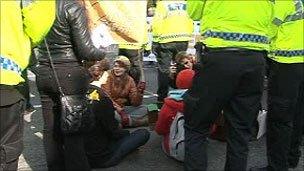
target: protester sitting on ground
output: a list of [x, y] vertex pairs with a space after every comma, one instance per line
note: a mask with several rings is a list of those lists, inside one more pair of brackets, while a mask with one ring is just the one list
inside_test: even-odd
[[175, 84], [176, 82], [176, 77], [179, 72], [185, 69], [191, 69], [196, 71], [199, 69], [199, 65], [197, 64], [196, 63], [196, 59], [194, 55], [190, 54], [185, 51], [182, 51], [178, 53], [177, 54], [175, 57], [175, 62], [174, 64], [170, 66], [169, 73], [170, 82], [169, 82], [171, 87], [173, 88], [177, 88]]
[[164, 152], [169, 156], [172, 156], [170, 152], [170, 146], [169, 141], [170, 129], [172, 122], [177, 114], [178, 112], [183, 113], [184, 109], [184, 103], [182, 97], [185, 92], [192, 86], [192, 79], [194, 75], [194, 71], [191, 69], [184, 69], [184, 70], [178, 73], [176, 80], [176, 85], [178, 89], [173, 90], [169, 91], [168, 96], [168, 97], [164, 99], [164, 104], [161, 109], [158, 118], [156, 125], [155, 130], [159, 135], [163, 135], [162, 147]]
[[118, 56], [115, 60], [113, 69], [109, 71], [109, 75], [107, 79], [106, 84], [102, 85], [102, 87], [112, 100], [116, 111], [118, 113], [117, 118], [122, 124], [123, 126], [132, 127], [147, 125], [148, 123], [147, 111], [147, 107], [142, 104], [143, 97], [144, 87], [138, 86], [137, 87], [133, 79], [133, 78], [128, 75], [128, 71], [130, 68], [130, 62], [128, 58], [124, 56]]
[[117, 121], [114, 117], [115, 113], [115, 109], [111, 100], [101, 89], [95, 86], [90, 85], [89, 90], [90, 95], [89, 96], [92, 101], [92, 110], [95, 115], [96, 119], [96, 123], [95, 128], [84, 137], [85, 149], [91, 168], [110, 167], [116, 165], [128, 154], [135, 150], [139, 147], [143, 145], [149, 140], [150, 134], [148, 130], [144, 129], [139, 129], [132, 132], [120, 128]]

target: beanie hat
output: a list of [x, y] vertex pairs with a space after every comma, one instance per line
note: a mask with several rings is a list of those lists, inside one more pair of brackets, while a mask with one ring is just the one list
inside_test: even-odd
[[195, 72], [191, 69], [185, 69], [181, 71], [180, 71], [177, 76], [176, 79], [176, 87], [179, 89], [188, 89], [192, 86], [192, 82]]
[[130, 60], [125, 56], [119, 55], [121, 56], [119, 56], [113, 61], [116, 62], [120, 62], [128, 69], [130, 69], [130, 64], [131, 66]]

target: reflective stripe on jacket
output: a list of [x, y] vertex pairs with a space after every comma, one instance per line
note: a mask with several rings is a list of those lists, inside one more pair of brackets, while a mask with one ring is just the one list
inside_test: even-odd
[[270, 27], [273, 8], [273, 3], [269, 0], [238, 1], [224, 1], [202, 0], [187, 0], [187, 11], [190, 17], [194, 20], [201, 20], [201, 26], [200, 30], [202, 35], [202, 42], [206, 44], [209, 47], [235, 47], [259, 50], [269, 50], [270, 39], [269, 41], [270, 33]]
[[[40, 42], [47, 33], [51, 26], [53, 22], [55, 15], [54, 8], [55, 10], [55, 1], [37, 1], [33, 2], [22, 9], [21, 8], [20, 1], [1, 1], [1, 14], [0, 18], [1, 32], [1, 44], [0, 42], [1, 50], [1, 60], [0, 84], [9, 85], [16, 85], [25, 80], [21, 76], [21, 71], [27, 67], [29, 61], [29, 57], [31, 52], [31, 39], [33, 44]], [[45, 10], [47, 5], [47, 10]]]
[[274, 7], [274, 14], [273, 25], [274, 37], [271, 44], [271, 52], [269, 55], [270, 58], [278, 62], [283, 63], [304, 63], [304, 43], [303, 39], [304, 35], [304, 22], [303, 3], [299, 0], [289, 0], [287, 1], [276, 1]]

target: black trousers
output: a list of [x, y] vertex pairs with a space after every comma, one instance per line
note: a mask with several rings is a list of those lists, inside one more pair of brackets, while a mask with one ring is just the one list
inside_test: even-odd
[[207, 170], [207, 147], [206, 138], [208, 135], [210, 126], [216, 119], [223, 108], [224, 112], [224, 116], [229, 125], [227, 136], [227, 149], [225, 170], [246, 170], [248, 149], [248, 143], [251, 136], [251, 129], [260, 108], [260, 103], [263, 87], [263, 81], [265, 70], [265, 52], [260, 51], [244, 50], [239, 49], [235, 51], [221, 49], [223, 50], [211, 50], [206, 54], [202, 60], [202, 69], [194, 76], [193, 85], [184, 98], [185, 106], [185, 125], [186, 129], [185, 134], [185, 162], [184, 166], [185, 170]]
[[289, 152], [291, 152], [290, 161], [293, 162], [299, 158], [300, 153], [299, 149], [301, 135], [302, 119], [300, 119], [303, 114], [303, 94], [300, 90], [304, 83], [304, 63], [292, 64], [283, 64], [270, 60], [268, 61], [269, 67], [269, 94], [268, 107], [269, 107], [267, 119], [267, 150], [268, 162], [270, 170], [288, 170], [288, 160]]
[[158, 66], [158, 88], [157, 92], [158, 96], [158, 101], [163, 101], [163, 99], [167, 97], [168, 92], [169, 88], [169, 84], [170, 80], [169, 75], [169, 70], [171, 63], [172, 59], [174, 62], [176, 54], [181, 51], [186, 51], [188, 46], [188, 42], [187, 41], [183, 41], [181, 42], [177, 42], [161, 43], [157, 43], [153, 42], [153, 50], [155, 53], [157, 58]]
[[26, 109], [28, 109], [32, 107], [31, 103], [30, 102], [30, 90], [29, 85], [28, 72], [27, 74], [28, 69], [24, 69], [26, 70], [22, 71], [22, 76], [25, 81], [21, 83], [18, 87], [18, 88], [20, 92], [24, 97], [25, 99]]
[[[25, 100], [21, 99], [19, 101], [15, 102], [12, 104], [4, 106], [0, 106], [0, 127], [1, 125], [0, 134], [1, 136], [0, 141], [0, 145], [1, 151], [0, 155], [1, 157], [1, 161], [0, 159], [1, 165], [0, 170], [6, 171], [7, 170], [12, 171], [17, 170], [19, 157], [23, 149], [23, 125], [24, 127], [23, 121], [24, 101]], [[5, 94], [1, 94], [1, 96], [3, 95]]]
[[292, 131], [290, 147], [288, 157], [288, 162], [289, 166], [294, 167], [296, 167], [298, 163], [301, 156], [301, 153], [300, 146], [302, 142], [302, 135], [304, 123], [304, 84], [302, 84], [300, 90], [296, 106], [296, 111], [294, 116], [293, 125], [293, 131]]
[[119, 55], [123, 55], [127, 57], [130, 61], [131, 63], [131, 67], [129, 73], [130, 75], [134, 80], [136, 84], [140, 81], [141, 75], [141, 70], [143, 70], [142, 65], [142, 53], [137, 49], [121, 49], [123, 48], [119, 49]]
[[[44, 123], [43, 138], [44, 146], [46, 154], [47, 164], [49, 170], [90, 170], [90, 166], [85, 152], [83, 139], [83, 135], [79, 134], [75, 135], [66, 135], [61, 133], [60, 126], [60, 108], [61, 104], [60, 104], [58, 88], [54, 78], [53, 71], [47, 66], [40, 66], [37, 70], [37, 86], [41, 96], [42, 110], [43, 117]], [[69, 95], [76, 94], [86, 94], [87, 88], [89, 81], [89, 75], [87, 71], [83, 68], [79, 66], [58, 66], [56, 70], [58, 74], [59, 80], [64, 92]]]

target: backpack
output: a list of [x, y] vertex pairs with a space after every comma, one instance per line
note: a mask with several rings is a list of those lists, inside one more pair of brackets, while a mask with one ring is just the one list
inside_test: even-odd
[[184, 161], [184, 156], [185, 150], [184, 146], [185, 134], [184, 125], [185, 119], [184, 121], [184, 116], [182, 113], [178, 112], [173, 121], [170, 127], [169, 140], [169, 146], [170, 156], [179, 161]]

